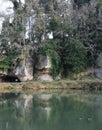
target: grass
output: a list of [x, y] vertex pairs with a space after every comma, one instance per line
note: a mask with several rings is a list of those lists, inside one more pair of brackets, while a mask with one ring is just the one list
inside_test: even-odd
[[91, 90], [102, 90], [102, 80], [96, 79], [88, 79], [76, 80], [62, 79], [64, 80], [60, 80], [56, 81], [57, 80], [50, 82], [40, 82], [36, 81], [30, 82], [12, 83], [0, 83], [0, 91], [9, 91], [14, 90], [18, 91], [31, 90], [35, 90], [50, 89], [76, 89]]

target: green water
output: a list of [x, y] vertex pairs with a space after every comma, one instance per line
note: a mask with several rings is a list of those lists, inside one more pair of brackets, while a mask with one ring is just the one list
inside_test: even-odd
[[30, 93], [24, 94], [26, 93], [20, 94], [16, 94], [12, 96], [6, 94], [0, 97], [0, 130], [102, 130], [102, 94], [98, 93], [81, 92], [81, 91], [75, 92], [77, 91], [72, 92], [68, 92], [64, 91], [66, 92], [62, 92], [42, 93], [36, 93], [32, 94]]

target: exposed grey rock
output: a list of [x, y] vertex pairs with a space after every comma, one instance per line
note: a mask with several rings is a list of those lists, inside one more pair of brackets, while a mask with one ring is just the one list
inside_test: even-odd
[[15, 69], [13, 72], [21, 81], [26, 81], [33, 80], [33, 66], [32, 61], [30, 57], [28, 57], [25, 61], [25, 62], [20, 63]]
[[36, 67], [38, 70], [47, 69], [51, 68], [51, 64], [50, 59], [48, 56], [39, 55], [38, 58], [38, 62], [36, 66]]
[[53, 79], [51, 75], [47, 74], [42, 74], [38, 76], [38, 80], [43, 81], [53, 81]]
[[102, 79], [102, 68], [99, 68], [95, 69], [95, 76], [98, 78]]
[[97, 59], [97, 63], [96, 61], [97, 66], [102, 68], [102, 52]]
[[50, 59], [48, 56], [39, 55], [38, 58], [38, 62], [36, 66], [37, 71], [38, 69], [38, 75], [37, 73], [36, 79], [42, 81], [52, 81], [53, 79], [51, 75], [49, 73], [49, 69], [51, 68], [51, 64]]
[[97, 67], [95, 68], [94, 72], [96, 77], [102, 79], [102, 52], [97, 59], [96, 64]]
[[[35, 60], [29, 57], [23, 62], [23, 61], [20, 62], [13, 72], [13, 74], [17, 76], [21, 81], [28, 81], [33, 80], [33, 70], [34, 72], [33, 67], [33, 61], [31, 60]], [[52, 81], [53, 79], [51, 75], [50, 77], [49, 70], [51, 67], [50, 58], [47, 56], [39, 55], [38, 58], [38, 62], [36, 66], [36, 68], [38, 71], [37, 75], [36, 73], [34, 77], [36, 77], [37, 80], [48, 81]]]

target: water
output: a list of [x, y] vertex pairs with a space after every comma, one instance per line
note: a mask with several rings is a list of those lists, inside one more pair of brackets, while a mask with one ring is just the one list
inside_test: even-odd
[[78, 91], [68, 91], [70, 92], [63, 91], [65, 92], [61, 91], [60, 92], [36, 93], [10, 93], [0, 94], [0, 130], [102, 130], [102, 95], [99, 93], [93, 93]]

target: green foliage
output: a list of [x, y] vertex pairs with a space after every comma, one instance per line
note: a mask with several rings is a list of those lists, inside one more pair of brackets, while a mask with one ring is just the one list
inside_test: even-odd
[[[102, 19], [101, 21], [102, 17], [102, 5], [100, 2], [100, 5], [97, 5], [95, 10], [92, 12], [92, 10], [89, 10], [87, 16], [88, 20], [87, 18], [87, 21], [82, 20], [80, 23], [80, 19], [77, 23], [79, 24], [78, 27], [77, 32], [78, 32], [82, 43], [83, 43], [87, 50], [87, 54], [88, 66], [91, 66], [95, 64], [97, 56], [102, 52], [102, 43], [101, 45], [102, 41]], [[96, 9], [96, 12], [93, 12], [95, 11]]]
[[58, 44], [59, 42], [55, 40], [51, 40], [53, 41], [49, 41], [49, 43], [46, 43], [44, 47], [44, 50], [47, 56], [48, 54], [49, 58], [50, 56], [51, 66], [50, 72], [54, 79], [60, 72], [61, 61], [59, 53], [57, 50], [59, 46]]
[[0, 69], [3, 70], [3, 69], [6, 70], [9, 68], [9, 57], [5, 56], [1, 57], [0, 58]]
[[[51, 41], [45, 45], [44, 49], [45, 49], [46, 54], [50, 56], [51, 62], [52, 63], [51, 74], [52, 74], [54, 78], [61, 72], [63, 76], [67, 76], [70, 72], [72, 73], [73, 72], [77, 73], [83, 71], [85, 68], [87, 64], [86, 53], [84, 45], [78, 40], [73, 38], [74, 39], [70, 38], [68, 43], [62, 44], [60, 40], [56, 40], [56, 39]], [[60, 71], [63, 70], [63, 72]]]
[[77, 73], [83, 71], [85, 69], [87, 62], [85, 48], [84, 46], [79, 40], [75, 39], [71, 39], [71, 41], [68, 45], [67, 47], [69, 48], [66, 48], [64, 54], [65, 52], [65, 56], [63, 58], [64, 62], [64, 66], [68, 65], [67, 66], [67, 67], [65, 71], [73, 72]]
[[40, 0], [40, 2], [45, 4], [46, 3], [50, 0]]
[[[14, 46], [11, 48], [8, 47], [10, 46], [6, 47], [8, 46], [4, 46], [5, 50], [5, 54], [3, 54], [0, 58], [0, 68], [3, 69], [7, 69], [5, 70], [11, 69], [9, 70], [13, 69], [12, 66], [13, 68], [13, 64], [15, 60], [20, 53], [20, 50], [16, 49]], [[4, 43], [4, 45], [5, 45], [5, 44]]]
[[54, 51], [53, 53], [53, 50], [51, 54], [50, 52], [50, 56], [52, 65], [51, 70], [50, 69], [52, 76], [53, 74], [53, 78], [54, 78], [59, 74], [60, 70], [60, 57], [57, 52]]
[[45, 44], [44, 49], [47, 55], [49, 55], [51, 60], [52, 66], [51, 70], [51, 74], [52, 74], [54, 78], [60, 73], [64, 76], [66, 76], [70, 73], [77, 73], [82, 71], [86, 68], [87, 62], [87, 55], [86, 50], [84, 44], [80, 42], [80, 39], [79, 41], [77, 36], [76, 38], [76, 31], [68, 22], [64, 22], [62, 26], [58, 26], [61, 25], [61, 22], [58, 17], [55, 17], [51, 19], [49, 28], [53, 31], [54, 31], [54, 36], [53, 40], [50, 40]]
[[79, 6], [89, 2], [91, 0], [74, 0], [75, 3]]
[[60, 22], [58, 18], [54, 16], [53, 16], [51, 20], [50, 19], [50, 23], [49, 27], [52, 31], [56, 31], [59, 27], [60, 26]]
[[13, 0], [14, 7], [16, 10], [19, 6], [19, 2], [18, 4], [17, 0]]
[[[63, 2], [60, 4], [57, 3], [57, 1], [44, 0], [40, 0], [40, 2], [35, 2], [35, 5], [32, 0], [32, 7], [29, 5], [29, 1], [26, 5], [25, 3], [25, 7], [20, 8], [20, 3], [16, 0], [12, 0], [14, 4], [15, 14], [15, 16], [13, 22], [9, 25], [7, 20], [3, 26], [3, 30], [1, 34], [5, 37], [9, 39], [10, 40], [5, 41], [2, 40], [0, 47], [1, 54], [4, 49], [6, 53], [3, 55], [3, 59], [0, 62], [0, 66], [6, 66], [7, 68], [13, 64], [14, 60], [21, 56], [21, 54], [23, 55], [24, 59], [29, 55], [25, 48], [29, 46], [32, 51], [32, 55], [37, 58], [37, 54], [47, 55], [49, 56], [51, 61], [52, 67], [50, 71], [54, 78], [60, 73], [64, 76], [66, 76], [70, 73], [77, 73], [82, 71], [87, 67], [91, 66], [96, 63], [95, 62], [98, 55], [98, 54], [102, 52], [102, 5], [101, 0], [100, 1], [95, 3], [97, 5], [89, 4], [89, 6], [85, 6], [85, 10], [83, 10], [84, 8], [80, 8], [84, 4], [90, 2], [90, 0], [74, 0], [74, 4], [80, 7], [76, 12], [77, 12], [75, 18], [74, 17], [74, 12], [71, 17], [70, 15], [70, 20], [68, 19], [67, 12], [68, 9], [64, 6]], [[30, 15], [34, 16], [35, 22], [28, 23], [31, 24], [31, 25], [28, 42], [25, 41], [24, 35], [26, 31], [26, 23]], [[54, 37], [53, 40], [49, 40], [47, 36], [48, 32], [52, 32]], [[62, 12], [60, 9], [62, 7], [63, 12], [64, 13], [60, 14]], [[32, 10], [30, 9], [34, 10], [34, 14], [30, 12]], [[45, 13], [48, 8], [49, 13]], [[8, 45], [8, 42], [12, 43], [10, 44], [12, 45]], [[37, 60], [34, 61], [35, 65]], [[81, 13], [79, 17], [79, 12]]]

